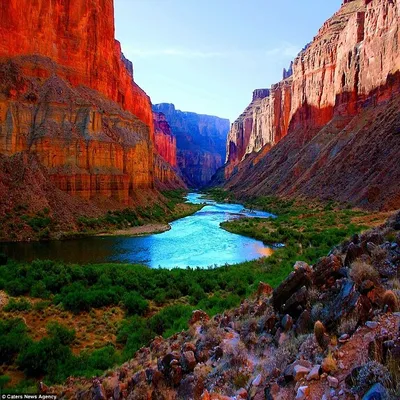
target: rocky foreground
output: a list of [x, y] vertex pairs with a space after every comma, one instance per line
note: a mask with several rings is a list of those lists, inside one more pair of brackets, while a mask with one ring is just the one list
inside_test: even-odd
[[300, 261], [294, 265], [294, 270], [281, 285], [274, 290], [268, 284], [260, 283], [257, 294], [251, 299], [245, 300], [238, 308], [210, 318], [200, 310], [193, 312], [189, 330], [179, 333], [168, 339], [157, 337], [145, 348], [140, 349], [129, 362], [99, 378], [88, 380], [70, 378], [65, 386], [52, 388], [66, 398], [89, 399], [229, 399], [327, 399], [398, 399], [400, 395], [400, 315], [399, 311], [400, 285], [398, 278], [400, 270], [400, 213], [381, 227], [357, 236], [333, 249], [328, 256], [321, 259], [312, 266]]

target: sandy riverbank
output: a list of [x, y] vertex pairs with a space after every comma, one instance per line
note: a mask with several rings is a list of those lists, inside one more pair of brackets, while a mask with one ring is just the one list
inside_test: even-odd
[[171, 229], [171, 226], [168, 224], [147, 224], [145, 225], [132, 227], [127, 229], [118, 230], [109, 232], [101, 233], [95, 236], [139, 236], [152, 234], [156, 234], [160, 233], [165, 232]]

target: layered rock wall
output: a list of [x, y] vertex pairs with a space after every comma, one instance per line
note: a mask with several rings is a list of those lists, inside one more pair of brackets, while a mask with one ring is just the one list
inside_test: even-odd
[[176, 167], [175, 139], [170, 135], [157, 135], [158, 143], [165, 161], [161, 163], [154, 149], [154, 127], [150, 99], [133, 81], [133, 64], [123, 56], [119, 42], [114, 39], [114, 19], [113, 0], [97, 0], [89, 2], [81, 0], [17, 0], [12, 0], [0, 3], [0, 153], [10, 156], [22, 151], [35, 153], [43, 166], [47, 168], [50, 179], [62, 190], [87, 200], [92, 200], [101, 196], [129, 206], [136, 190], [154, 188], [154, 178], [173, 185], [178, 180], [168, 162]]
[[[228, 138], [228, 153], [225, 174], [228, 178], [236, 174], [228, 184], [232, 188], [244, 188], [241, 182], [247, 181], [249, 193], [260, 194], [304, 195], [311, 194], [316, 197], [328, 197], [370, 206], [375, 205], [392, 207], [400, 201], [400, 194], [391, 189], [384, 192], [383, 183], [388, 176], [399, 177], [399, 167], [388, 157], [400, 146], [395, 137], [398, 127], [395, 111], [400, 90], [400, 22], [400, 2], [391, 0], [354, 0], [344, 2], [340, 10], [322, 26], [314, 40], [298, 55], [293, 64], [293, 75], [272, 87], [270, 95], [261, 100], [256, 99], [234, 124]], [[245, 163], [245, 156], [253, 152], [259, 153]], [[357, 147], [361, 153], [353, 153]], [[346, 181], [347, 187], [341, 186]]]
[[[7, 0], [0, 3], [0, 57], [9, 57], [35, 54], [49, 57], [58, 64], [67, 67], [57, 72], [74, 86], [85, 85], [100, 92], [110, 99], [116, 102], [123, 108], [131, 112], [148, 125], [152, 126], [152, 115], [150, 101], [147, 95], [132, 80], [133, 71], [131, 66], [127, 68], [125, 59], [122, 54], [120, 43], [115, 40], [114, 8], [112, 0], [97, 0], [93, 1], [79, 0]], [[40, 74], [40, 70], [29, 71], [34, 74]]]
[[226, 137], [229, 130], [229, 120], [207, 115], [202, 115], [189, 112], [183, 112], [175, 109], [174, 105], [165, 103], [152, 106], [155, 112], [164, 114], [173, 134], [176, 138], [177, 152], [177, 165], [189, 187], [200, 188], [209, 182], [214, 174], [223, 164], [226, 152], [225, 149]]
[[345, 1], [340, 10], [324, 24], [314, 39], [299, 55], [295, 60], [290, 74], [285, 71], [284, 75], [285, 79], [272, 87], [269, 96], [261, 100], [256, 95], [251, 104], [233, 125], [228, 138], [227, 177], [231, 174], [235, 166], [249, 153], [260, 150], [266, 144], [273, 146], [287, 134], [290, 122], [292, 131], [298, 127], [321, 128], [333, 118], [334, 114], [353, 115], [361, 109], [363, 103], [375, 88], [387, 86], [383, 92], [379, 94], [377, 101], [384, 100], [392, 91], [393, 83], [386, 86], [387, 80], [398, 70], [400, 52], [398, 51], [399, 33], [398, 2], [386, 0], [375, 0], [371, 2], [363, 0]]
[[177, 167], [177, 156], [176, 139], [172, 132], [164, 114], [160, 113], [153, 112], [154, 127], [155, 133], [155, 146], [156, 150], [160, 156], [164, 158], [172, 167]]
[[[117, 104], [102, 97], [98, 92], [82, 86], [74, 87], [58, 76], [59, 66], [52, 62], [39, 56], [30, 56], [0, 63], [0, 112], [0, 153], [10, 156], [20, 152], [34, 153], [43, 166], [47, 168], [51, 180], [61, 189], [72, 195], [77, 195], [86, 200], [90, 200], [99, 195], [113, 199], [128, 206], [130, 196], [135, 190], [153, 187], [153, 146], [150, 133], [151, 128], [131, 113], [122, 110]], [[37, 68], [39, 64], [46, 77], [40, 78], [29, 76], [26, 72], [30, 67]]]
[[234, 169], [248, 154], [259, 151], [265, 146], [273, 146], [286, 135], [288, 129], [292, 91], [291, 82], [291, 77], [267, 89], [259, 89], [254, 91], [252, 101], [241, 116], [233, 123], [227, 139], [227, 154], [225, 172], [227, 177], [231, 176]]

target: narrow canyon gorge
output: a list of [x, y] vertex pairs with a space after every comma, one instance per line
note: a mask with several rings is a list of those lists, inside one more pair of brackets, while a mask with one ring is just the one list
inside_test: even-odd
[[[190, 112], [184, 112], [177, 110], [173, 104], [168, 104], [165, 103], [153, 105], [153, 110], [159, 115], [163, 115], [168, 123], [170, 127], [172, 134], [175, 138], [177, 147], [176, 162], [184, 180], [189, 187], [196, 188], [201, 188], [208, 184], [217, 170], [223, 165], [226, 157], [225, 144], [230, 125], [229, 120], [213, 116], [203, 115]], [[167, 126], [162, 124], [158, 126]]]

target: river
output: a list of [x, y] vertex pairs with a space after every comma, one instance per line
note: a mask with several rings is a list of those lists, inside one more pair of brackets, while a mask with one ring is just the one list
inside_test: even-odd
[[206, 201], [207, 205], [193, 215], [171, 222], [171, 230], [163, 233], [137, 237], [118, 236], [81, 238], [76, 240], [20, 243], [0, 243], [0, 252], [4, 252], [10, 257], [20, 261], [31, 261], [35, 259], [49, 259], [80, 264], [113, 262], [143, 264], [153, 268], [175, 268], [219, 266], [253, 260], [271, 254], [273, 250], [259, 241], [225, 231], [220, 227], [220, 223], [235, 218], [243, 216], [263, 218], [270, 218], [274, 216], [266, 212], [255, 211], [248, 212], [239, 204], [218, 203], [214, 201], [204, 199], [200, 194], [190, 193], [187, 197], [188, 202], [200, 204]]

